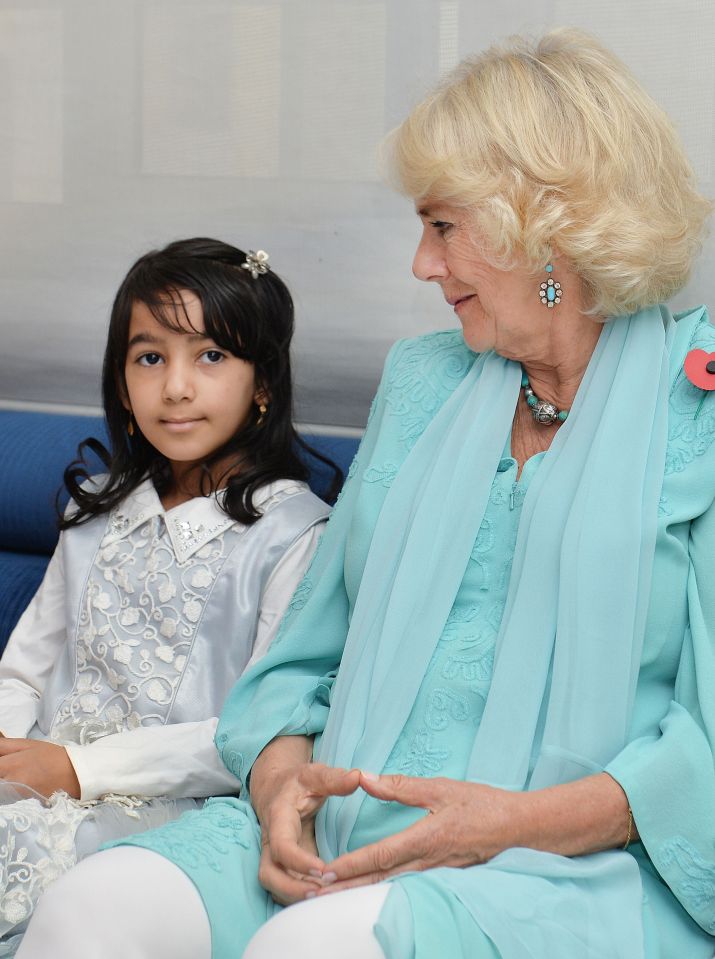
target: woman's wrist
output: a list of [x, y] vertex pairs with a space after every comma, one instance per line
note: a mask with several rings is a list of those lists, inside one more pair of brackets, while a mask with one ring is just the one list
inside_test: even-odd
[[313, 742], [312, 738], [303, 736], [285, 736], [276, 739], [267, 744], [254, 762], [251, 772], [249, 791], [252, 805], [259, 821], [263, 821], [266, 809], [282, 785], [297, 767], [310, 762], [312, 757]]
[[519, 810], [514, 826], [515, 840], [514, 844], [566, 856], [583, 855], [609, 849], [623, 848], [639, 837], [626, 794], [616, 780], [606, 773], [600, 773], [570, 783], [518, 794], [517, 806]]

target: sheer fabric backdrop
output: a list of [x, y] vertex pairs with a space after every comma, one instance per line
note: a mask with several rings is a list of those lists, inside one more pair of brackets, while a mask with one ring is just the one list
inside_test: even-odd
[[[513, 0], [500, 4], [477, 0], [53, 0], [0, 0], [0, 406], [45, 404], [93, 407], [99, 403], [98, 377], [108, 312], [116, 287], [133, 259], [149, 248], [185, 235], [212, 235], [251, 249], [264, 248], [295, 294], [298, 319], [296, 363], [300, 420], [308, 423], [362, 427], [385, 352], [394, 338], [456, 324], [437, 291], [415, 281], [409, 269], [419, 227], [410, 204], [383, 185], [376, 167], [376, 144], [438, 77], [464, 56], [514, 32], [538, 34], [555, 25], [578, 25], [598, 35], [624, 59], [675, 120], [705, 192], [712, 195], [715, 103], [715, 1], [706, 0]], [[710, 240], [691, 283], [675, 304], [715, 303], [714, 241]]]

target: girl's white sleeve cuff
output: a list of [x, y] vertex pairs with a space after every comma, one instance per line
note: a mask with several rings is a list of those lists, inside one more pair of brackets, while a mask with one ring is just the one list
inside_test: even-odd
[[218, 719], [213, 717], [205, 721], [146, 727], [107, 736], [89, 745], [66, 744], [66, 748], [81, 787], [81, 801], [93, 800], [110, 793], [143, 797], [200, 798], [216, 795], [238, 794], [241, 784], [223, 765], [214, 743], [214, 737]]

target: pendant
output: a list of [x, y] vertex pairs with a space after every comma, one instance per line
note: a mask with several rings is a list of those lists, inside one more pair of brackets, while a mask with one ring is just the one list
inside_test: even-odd
[[544, 401], [538, 401], [535, 405], [531, 407], [532, 414], [536, 422], [543, 425], [550, 425], [561, 421], [559, 414], [559, 410], [551, 403]]

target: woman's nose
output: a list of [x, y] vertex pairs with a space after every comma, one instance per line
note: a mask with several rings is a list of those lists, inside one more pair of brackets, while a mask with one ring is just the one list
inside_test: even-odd
[[447, 268], [441, 244], [432, 236], [425, 229], [416, 250], [412, 266], [413, 273], [416, 278], [425, 281], [439, 281], [447, 275]]

